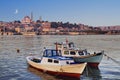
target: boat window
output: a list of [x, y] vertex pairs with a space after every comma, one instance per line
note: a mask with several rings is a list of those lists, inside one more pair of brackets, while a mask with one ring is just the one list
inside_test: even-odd
[[44, 57], [48, 57], [52, 56], [51, 50], [45, 50], [43, 54]]
[[67, 46], [66, 44], [65, 44], [63, 44], [63, 48], [65, 48], [66, 50]]
[[52, 56], [51, 50], [48, 50], [47, 52], [47, 56], [50, 57]]
[[47, 61], [52, 63], [52, 59], [47, 59], [49, 60]]
[[69, 64], [68, 60], [66, 63], [67, 64]]
[[75, 51], [70, 51], [71, 56], [72, 55], [75, 55], [76, 54]]
[[32, 60], [33, 62], [40, 63], [42, 61], [39, 59], [33, 58]]
[[73, 42], [71, 42], [68, 44], [70, 48], [74, 48], [75, 47]]
[[60, 57], [62, 54], [61, 50], [58, 51]]
[[69, 55], [69, 51], [64, 51], [65, 56], [66, 55]]
[[78, 51], [79, 56], [80, 55], [84, 55], [84, 54], [82, 51]]
[[47, 55], [47, 50], [45, 50], [43, 54], [44, 57], [48, 56]]
[[59, 63], [59, 61], [58, 60], [54, 60], [54, 63]]
[[53, 52], [52, 50], [53, 56], [59, 56], [59, 52], [57, 50], [53, 50]]

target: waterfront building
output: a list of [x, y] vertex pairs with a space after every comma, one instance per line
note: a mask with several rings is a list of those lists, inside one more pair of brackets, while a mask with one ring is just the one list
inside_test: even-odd
[[84, 30], [82, 31], [87, 30], [92, 30], [89, 28], [90, 27], [86, 25], [85, 27], [85, 25], [83, 26], [84, 25], [80, 26], [80, 30]]
[[0, 35], [13, 35], [15, 33], [11, 32], [0, 32]]
[[21, 32], [21, 29], [18, 27], [16, 27], [15, 30], [18, 34], [19, 33]]
[[45, 32], [49, 32], [51, 27], [51, 23], [49, 22], [42, 22], [42, 31]]
[[25, 16], [22, 20], [22, 22], [21, 20], [22, 24], [29, 24], [33, 21], [32, 20], [29, 16]]
[[99, 28], [103, 31], [120, 31], [120, 26], [100, 26]]

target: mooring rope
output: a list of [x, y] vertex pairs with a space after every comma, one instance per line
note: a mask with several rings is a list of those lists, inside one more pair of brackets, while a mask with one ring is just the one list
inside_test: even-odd
[[120, 62], [114, 59], [106, 54], [103, 55], [105, 56], [109, 59], [111, 59], [111, 60], [119, 65], [120, 65]]

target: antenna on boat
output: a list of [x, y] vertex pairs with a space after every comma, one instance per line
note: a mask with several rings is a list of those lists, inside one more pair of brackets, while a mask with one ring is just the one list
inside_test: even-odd
[[68, 44], [68, 39], [66, 37], [66, 44]]
[[58, 51], [58, 43], [56, 41], [56, 51]]
[[69, 48], [68, 43], [68, 39], [66, 37], [66, 47]]

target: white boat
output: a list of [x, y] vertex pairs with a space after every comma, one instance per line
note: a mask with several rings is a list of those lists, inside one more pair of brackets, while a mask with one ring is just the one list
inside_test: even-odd
[[102, 59], [104, 54], [104, 51], [98, 52], [99, 53], [94, 52], [93, 54], [88, 53], [86, 49], [85, 50], [81, 50], [75, 47], [73, 42], [67, 43], [69, 42], [64, 42], [60, 43], [56, 43], [56, 50], [58, 50], [61, 54], [62, 56], [67, 57], [72, 57], [73, 58], [75, 62], [79, 63], [83, 62], [87, 62], [88, 65], [92, 67], [98, 67], [98, 66]]
[[26, 57], [27, 61], [29, 65], [42, 71], [48, 73], [55, 75], [66, 76], [78, 78], [80, 78], [80, 76], [83, 72], [85, 68], [87, 63], [82, 63], [76, 64], [72, 58], [68, 58], [60, 56], [59, 57], [59, 53], [55, 50], [51, 49], [46, 49], [44, 52], [42, 57], [40, 58], [41, 57], [30, 56]]

